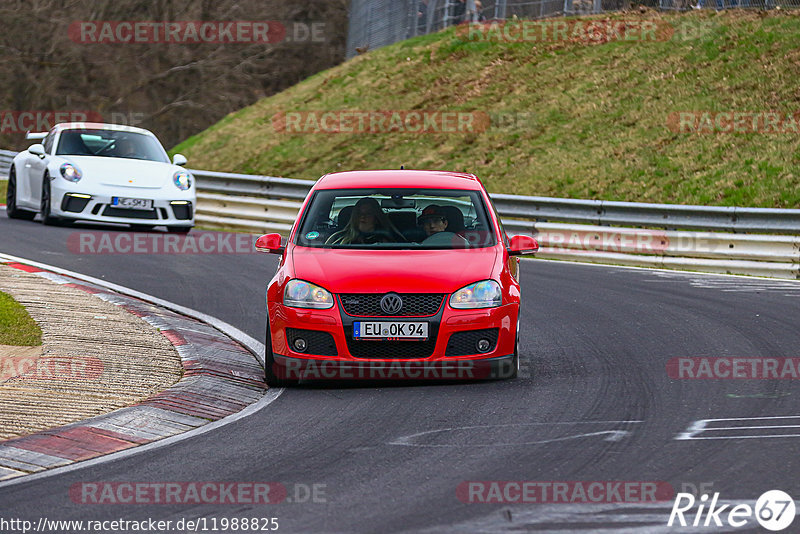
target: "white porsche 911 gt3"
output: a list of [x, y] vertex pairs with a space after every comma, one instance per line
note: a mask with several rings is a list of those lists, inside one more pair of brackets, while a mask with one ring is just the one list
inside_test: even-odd
[[182, 167], [187, 162], [184, 156], [176, 153], [171, 163], [166, 152], [154, 134], [144, 129], [118, 125], [94, 123], [65, 123], [57, 125], [47, 133], [28, 133], [28, 139], [43, 140], [17, 155], [10, 166], [6, 213], [11, 218], [32, 220], [38, 212], [44, 224], [56, 224], [69, 220], [77, 220], [129, 224], [136, 228], [151, 229], [156, 226], [166, 226], [169, 231], [185, 233], [193, 227], [196, 196], [194, 177]]

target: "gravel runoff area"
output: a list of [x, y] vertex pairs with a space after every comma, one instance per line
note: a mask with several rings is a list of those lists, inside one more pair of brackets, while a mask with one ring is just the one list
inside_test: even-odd
[[178, 351], [158, 330], [133, 313], [84, 291], [0, 263], [0, 290], [11, 295], [24, 306], [43, 331], [42, 347], [16, 347], [0, 346], [0, 441], [81, 420], [137, 403], [175, 384], [182, 376], [183, 368]]

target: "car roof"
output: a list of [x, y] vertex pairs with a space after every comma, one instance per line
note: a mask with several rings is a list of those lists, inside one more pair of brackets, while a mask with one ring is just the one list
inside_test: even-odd
[[339, 189], [388, 187], [407, 188], [423, 188], [481, 190], [482, 186], [478, 178], [473, 174], [444, 171], [420, 170], [364, 170], [360, 171], [349, 171], [327, 174], [320, 178], [315, 185], [314, 189]]
[[109, 130], [118, 131], [123, 131], [153, 136], [155, 135], [148, 130], [141, 128], [131, 126], [105, 123], [85, 122], [74, 122], [70, 123], [65, 123], [57, 124], [54, 128], [58, 130], [81, 129]]

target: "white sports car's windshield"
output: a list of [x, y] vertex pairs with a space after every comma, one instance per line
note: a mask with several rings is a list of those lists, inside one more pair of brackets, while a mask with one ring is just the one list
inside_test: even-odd
[[488, 218], [486, 207], [479, 191], [427, 189], [388, 189], [367, 189], [323, 190], [316, 193], [305, 212], [296, 240], [297, 244], [310, 247], [351, 248], [430, 248], [439, 249], [488, 247], [496, 244], [496, 237]]
[[126, 131], [91, 129], [73, 129], [63, 131], [60, 136], [56, 153], [58, 155], [96, 156], [145, 160], [169, 163], [169, 159], [156, 139], [150, 136], [138, 133]]

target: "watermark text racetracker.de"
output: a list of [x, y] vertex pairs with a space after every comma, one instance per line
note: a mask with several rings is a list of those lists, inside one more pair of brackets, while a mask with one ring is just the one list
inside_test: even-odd
[[763, 111], [757, 112], [741, 110], [713, 111], [677, 111], [670, 113], [667, 117], [667, 127], [674, 133], [684, 134], [688, 133], [703, 134], [788, 134], [795, 135], [800, 134], [800, 112], [789, 113], [770, 111]]
[[159, 233], [92, 231], [78, 231], [70, 234], [67, 239], [67, 250], [73, 254], [103, 255], [128, 254], [173, 254], [180, 255], [203, 254], [255, 254], [254, 243], [260, 235], [240, 233], [197, 231], [184, 235]]
[[272, 116], [272, 127], [276, 133], [293, 135], [300, 134], [426, 134], [470, 134], [504, 132], [525, 132], [542, 127], [548, 122], [545, 116], [532, 111], [523, 111], [512, 109], [490, 110], [414, 109], [331, 109], [327, 110], [281, 110]]
[[101, 376], [104, 369], [102, 361], [95, 357], [61, 357], [49, 356], [45, 357], [13, 356], [0, 358], [0, 383], [15, 380], [92, 380]]
[[480, 111], [414, 110], [327, 110], [325, 111], [289, 111], [276, 113], [272, 119], [273, 128], [277, 133], [292, 134], [376, 134], [399, 133], [429, 134], [442, 133], [478, 133], [486, 131], [492, 122], [488, 113]]
[[657, 42], [670, 41], [677, 28], [668, 22], [636, 19], [592, 19], [586, 20], [578, 18], [566, 20], [495, 20], [484, 22], [475, 22], [460, 26], [456, 31], [461, 40], [470, 41], [545, 43], [558, 43], [600, 44], [610, 42]]
[[109, 123], [127, 126], [134, 126], [144, 123], [147, 117], [146, 113], [138, 111], [113, 111], [102, 114], [96, 111], [62, 110], [28, 110], [24, 111], [8, 110], [0, 110], [0, 134], [24, 134], [30, 132], [48, 132], [54, 125], [62, 123], [82, 123], [87, 128], [92, 123]]
[[325, 22], [242, 21], [74, 21], [69, 25], [68, 36], [73, 42], [81, 44], [274, 44], [284, 42], [307, 43], [325, 43], [327, 39]]
[[94, 111], [72, 110], [0, 110], [0, 133], [13, 134], [23, 134], [29, 132], [45, 132], [51, 129], [56, 124], [68, 122], [103, 122], [103, 116], [99, 113]]
[[392, 360], [366, 361], [330, 360], [310, 358], [306, 359], [290, 359], [282, 364], [275, 364], [272, 369], [274, 374], [281, 379], [294, 380], [409, 380], [413, 381], [424, 380], [442, 381], [459, 380], [499, 379], [511, 376], [516, 369], [510, 361], [494, 362], [490, 360], [469, 360], [417, 361], [413, 360], [405, 361]]
[[[585, 230], [565, 227], [561, 228], [555, 228], [551, 227], [538, 229], [534, 236], [537, 240], [543, 252], [554, 252], [579, 254], [599, 251], [610, 252], [630, 252], [640, 254], [661, 255], [669, 248], [671, 243], [670, 238], [665, 231], [648, 229], [606, 228], [599, 232], [591, 228]], [[688, 239], [684, 239], [684, 246], [692, 246]]]
[[707, 35], [713, 30], [712, 22], [697, 19], [665, 20], [645, 20], [633, 17], [613, 18], [592, 18], [586, 19], [577, 17], [568, 19], [551, 19], [529, 20], [516, 19], [506, 20], [493, 20], [460, 25], [457, 30], [457, 36], [463, 41], [516, 42], [552, 44], [557, 43], [566, 43], [571, 45], [588, 46], [610, 43], [646, 43], [672, 41], [686, 41], [695, 40]]
[[722, 356], [718, 357], [681, 357], [671, 358], [667, 363], [666, 368], [669, 378], [678, 380], [685, 379], [726, 379], [739, 380], [746, 379], [769, 380], [779, 379], [786, 380], [800, 380], [800, 358], [782, 357], [735, 357]]
[[458, 485], [456, 492], [457, 498], [462, 502], [471, 504], [482, 503], [524, 504], [603, 503], [652, 503], [672, 500], [675, 493], [671, 485], [662, 481], [464, 481]]
[[193, 505], [201, 504], [220, 505], [261, 505], [286, 503], [305, 504], [309, 503], [322, 504], [327, 502], [327, 485], [323, 483], [296, 483], [286, 484], [278, 482], [226, 482], [214, 481], [152, 482], [101, 482], [81, 482], [73, 484], [69, 490], [70, 499], [76, 504], [91, 505]]

